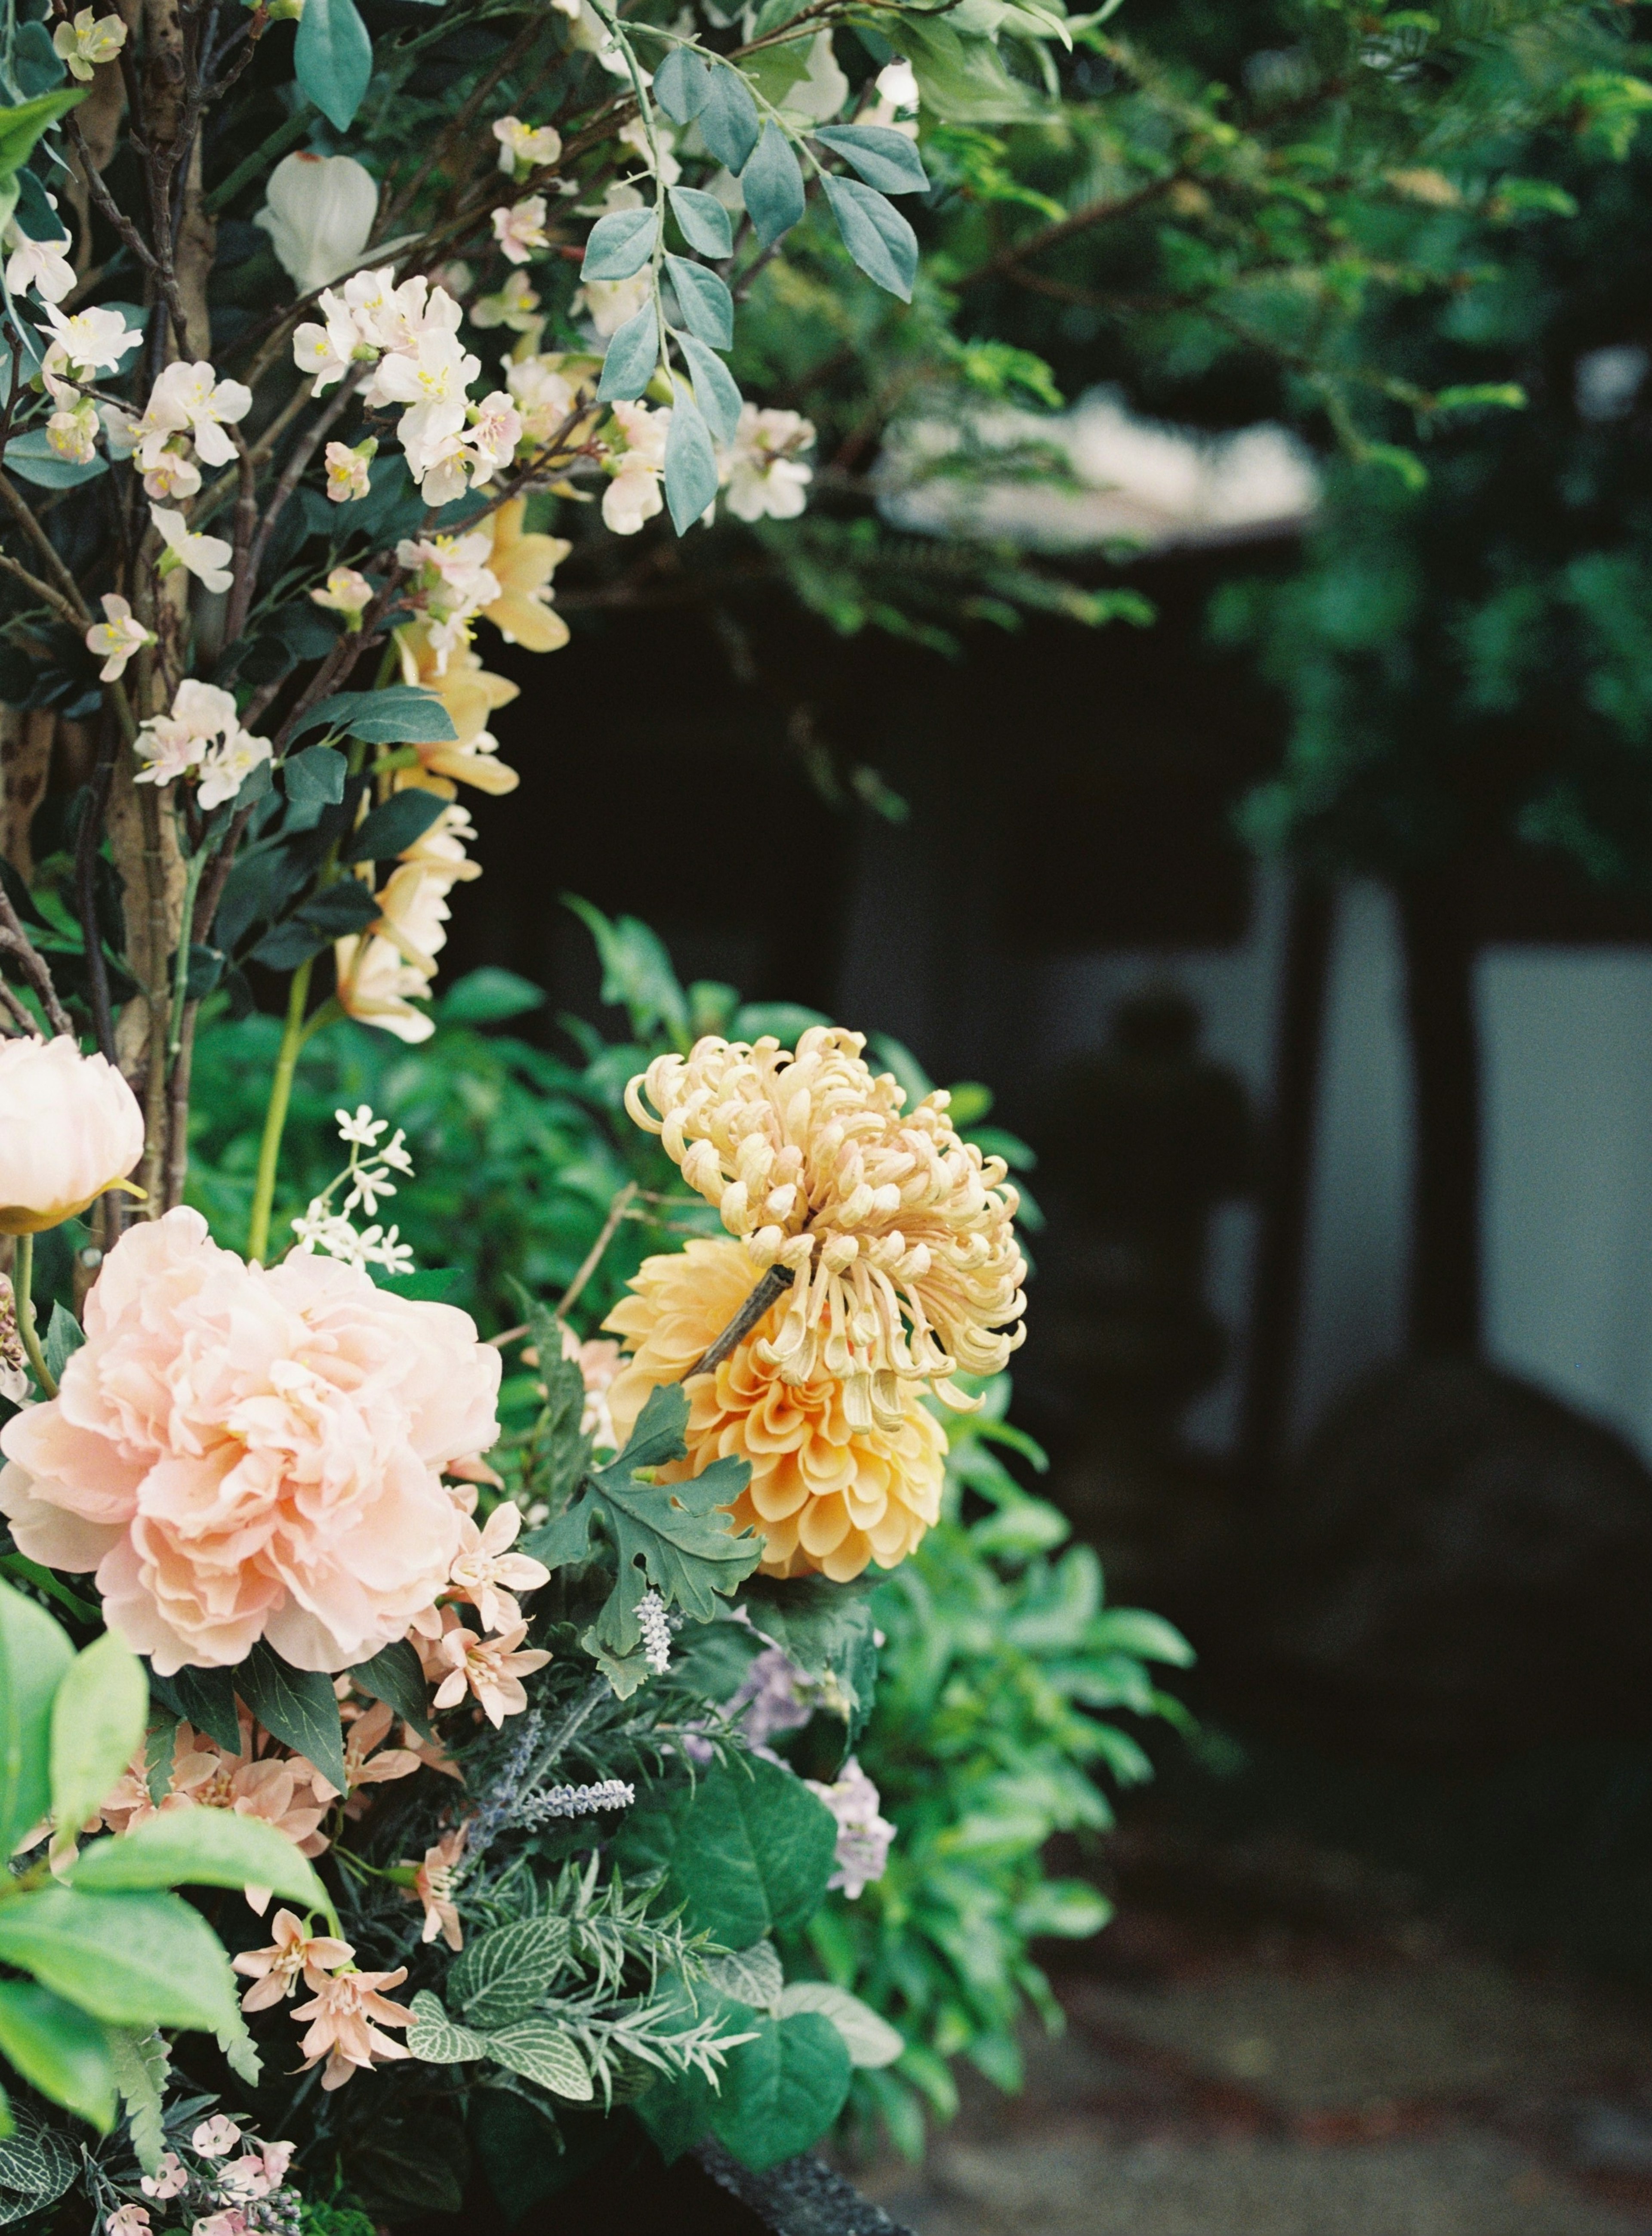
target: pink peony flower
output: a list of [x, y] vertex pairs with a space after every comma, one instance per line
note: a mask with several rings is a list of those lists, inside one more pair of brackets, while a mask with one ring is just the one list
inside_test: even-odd
[[108, 1256], [86, 1304], [86, 1344], [68, 1363], [59, 1398], [19, 1413], [0, 1433], [0, 1505], [27, 1556], [62, 1569], [95, 1571], [109, 1625], [166, 1675], [185, 1666], [233, 1666], [262, 1637], [293, 1666], [331, 1672], [363, 1661], [398, 1638], [444, 1587], [459, 1540], [457, 1508], [440, 1478], [448, 1463], [484, 1451], [495, 1439], [500, 1355], [456, 1308], [388, 1295], [359, 1270], [318, 1254], [295, 1254], [273, 1269], [251, 1266], [212, 1243], [200, 1214], [183, 1207], [128, 1232]]

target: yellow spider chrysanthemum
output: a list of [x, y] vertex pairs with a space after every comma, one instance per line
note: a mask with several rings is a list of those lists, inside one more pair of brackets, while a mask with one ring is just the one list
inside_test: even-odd
[[[946, 1437], [912, 1381], [904, 1384], [897, 1424], [855, 1428], [846, 1417], [845, 1385], [828, 1372], [789, 1380], [770, 1359], [762, 1328], [773, 1329], [778, 1304], [765, 1322], [714, 1370], [689, 1383], [688, 1460], [659, 1471], [665, 1482], [692, 1476], [719, 1457], [740, 1457], [752, 1466], [751, 1483], [730, 1509], [737, 1524], [751, 1524], [764, 1536], [764, 1571], [782, 1577], [816, 1571], [842, 1582], [860, 1575], [872, 1561], [890, 1567], [910, 1553], [938, 1516], [946, 1450]], [[615, 1431], [624, 1440], [652, 1386], [678, 1380], [732, 1318], [752, 1286], [750, 1260], [738, 1242], [704, 1239], [690, 1241], [683, 1253], [648, 1258], [604, 1325], [630, 1342], [633, 1353], [608, 1391]]]
[[903, 1385], [923, 1383], [954, 1406], [972, 1403], [948, 1379], [954, 1372], [996, 1373], [1022, 1338], [1024, 1264], [1013, 1230], [1018, 1200], [1002, 1161], [961, 1140], [947, 1116], [949, 1096], [937, 1089], [906, 1112], [904, 1092], [891, 1075], [874, 1075], [861, 1056], [863, 1036], [818, 1026], [802, 1035], [794, 1055], [767, 1036], [749, 1046], [707, 1036], [687, 1056], [662, 1056], [627, 1087], [626, 1106], [635, 1122], [657, 1134], [689, 1185], [718, 1209], [724, 1228], [742, 1240], [751, 1269], [788, 1268], [794, 1279], [777, 1330], [760, 1344], [760, 1358], [791, 1385], [807, 1384], [823, 1370], [844, 1384], [844, 1414], [851, 1429], [896, 1428], [908, 1417]]

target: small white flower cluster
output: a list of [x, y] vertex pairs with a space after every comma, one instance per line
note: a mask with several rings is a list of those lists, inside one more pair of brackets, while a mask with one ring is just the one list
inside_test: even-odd
[[[390, 1121], [377, 1118], [369, 1105], [362, 1103], [353, 1115], [342, 1108], [335, 1112], [339, 1134], [351, 1151], [347, 1165], [292, 1223], [298, 1251], [309, 1254], [318, 1251], [361, 1268], [377, 1264], [395, 1277], [412, 1271], [412, 1246], [399, 1241], [397, 1226], [384, 1229], [377, 1222], [358, 1230], [350, 1214], [359, 1209], [373, 1220], [380, 1200], [397, 1193], [390, 1172], [410, 1175], [414, 1167], [400, 1128], [388, 1142], [380, 1142]], [[343, 1205], [335, 1211], [331, 1202], [337, 1190], [349, 1184]]]
[[613, 1778], [593, 1784], [554, 1786], [522, 1802], [515, 1814], [516, 1825], [528, 1828], [554, 1818], [567, 1818], [631, 1806], [635, 1802], [634, 1786], [622, 1780]]
[[508, 394], [497, 391], [475, 405], [467, 392], [482, 372], [481, 360], [465, 352], [458, 338], [462, 306], [443, 288], [418, 275], [396, 285], [393, 266], [355, 273], [340, 291], [324, 290], [318, 299], [324, 323], [304, 322], [294, 332], [292, 357], [300, 370], [311, 375], [317, 394], [338, 381], [357, 363], [374, 367], [361, 392], [366, 406], [405, 405], [398, 431], [414, 477], [427, 504], [436, 508], [484, 483], [512, 462], [521, 433], [521, 419]]
[[[232, 694], [190, 677], [178, 686], [170, 714], [150, 718], [140, 728], [134, 748], [143, 764], [134, 780], [163, 786], [183, 776], [196, 779], [200, 806], [208, 811], [233, 798], [252, 770], [271, 758], [270, 742], [243, 729]], [[88, 632], [88, 642], [95, 651], [109, 645], [122, 666], [135, 645], [128, 633], [139, 626], [109, 609], [124, 602], [105, 599], [109, 621]]]
[[143, 415], [136, 419], [108, 405], [102, 416], [112, 457], [135, 457], [146, 492], [153, 499], [186, 499], [196, 494], [202, 482], [199, 462], [219, 468], [233, 461], [236, 448], [226, 428], [239, 422], [252, 407], [252, 391], [241, 382], [220, 379], [211, 363], [177, 361], [167, 366], [156, 380]]
[[42, 379], [57, 408], [48, 420], [46, 433], [49, 446], [63, 458], [83, 464], [93, 455], [99, 423], [95, 405], [81, 390], [100, 372], [118, 371], [122, 358], [142, 340], [141, 330], [128, 327], [121, 312], [97, 306], [65, 316], [54, 299], [45, 300], [45, 332], [50, 337], [42, 363]]
[[653, 1673], [662, 1676], [670, 1671], [672, 1658], [672, 1629], [665, 1603], [659, 1593], [652, 1588], [637, 1604], [636, 1615], [642, 1635], [645, 1654]]
[[436, 656], [436, 674], [445, 674], [452, 654], [463, 650], [470, 640], [469, 624], [477, 614], [502, 596], [502, 586], [488, 564], [494, 547], [490, 533], [403, 539], [397, 550], [397, 562], [410, 572], [410, 595], [429, 618], [429, 641]]

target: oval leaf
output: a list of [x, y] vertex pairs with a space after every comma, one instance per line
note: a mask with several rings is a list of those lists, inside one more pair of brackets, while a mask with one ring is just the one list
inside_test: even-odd
[[723, 360], [701, 341], [686, 333], [678, 333], [676, 338], [691, 372], [697, 402], [717, 442], [726, 446], [733, 442], [738, 429], [743, 399], [737, 384]]
[[456, 741], [456, 733], [447, 708], [437, 694], [417, 686], [395, 685], [371, 691], [344, 693], [325, 698], [306, 712], [292, 729], [293, 738], [321, 727], [332, 727], [371, 744], [445, 743]]
[[254, 1715], [272, 1735], [302, 1755], [342, 1794], [346, 1786], [341, 1715], [331, 1679], [321, 1672], [298, 1669], [285, 1661], [262, 1639], [236, 1673], [238, 1689]]
[[928, 191], [930, 182], [914, 140], [890, 127], [850, 125], [820, 127], [812, 136], [844, 158], [869, 186], [887, 194]]
[[783, 2021], [762, 2020], [755, 2037], [729, 2051], [723, 2084], [711, 2108], [712, 2130], [731, 2153], [747, 2166], [759, 2171], [808, 2148], [832, 2125], [847, 2096], [852, 2075], [851, 2058], [837, 2029], [818, 2012], [800, 2012]]
[[736, 69], [721, 65], [711, 70], [705, 101], [698, 117], [701, 136], [711, 155], [738, 175], [759, 140], [758, 114], [751, 90]]
[[113, 1632], [107, 1632], [76, 1656], [60, 1681], [52, 1707], [50, 1738], [51, 1805], [59, 1836], [71, 1840], [114, 1789], [144, 1738], [149, 1691], [146, 1674], [136, 1655]]
[[153, 1815], [126, 1833], [92, 1843], [77, 1859], [69, 1882], [77, 1889], [102, 1893], [192, 1884], [230, 1887], [262, 1886], [308, 1909], [327, 1910], [329, 1897], [311, 1864], [285, 1835], [267, 1822], [221, 1809], [190, 1809]]
[[70, 2002], [112, 2023], [147, 2028], [158, 2025], [233, 2030], [241, 2022], [235, 1986], [225, 1952], [200, 1914], [172, 1893], [88, 1893], [76, 1887], [52, 1886], [0, 1905], [0, 1960], [33, 1976]]
[[76, 2007], [32, 1982], [0, 1982], [0, 2049], [22, 2077], [49, 2100], [81, 2115], [105, 2134], [113, 2127], [117, 2103], [116, 2081], [108, 2040], [103, 2027]]
[[702, 266], [668, 253], [665, 260], [685, 326], [698, 339], [718, 349], [730, 349], [733, 340], [734, 312], [732, 296], [722, 279]]
[[918, 259], [917, 238], [908, 221], [883, 195], [856, 181], [827, 174], [821, 181], [845, 246], [856, 265], [877, 284], [909, 303]]
[[803, 174], [796, 155], [783, 131], [770, 121], [764, 125], [759, 141], [740, 174], [742, 196], [761, 242], [766, 248], [797, 223], [804, 213], [805, 199]]
[[679, 388], [673, 408], [666, 443], [665, 466], [665, 493], [674, 528], [680, 536], [698, 519], [717, 496], [720, 479], [711, 435], [705, 418], [690, 397]]
[[875, 2069], [892, 2063], [905, 2051], [905, 2038], [871, 2008], [847, 1990], [823, 1982], [804, 1981], [786, 1985], [777, 2001], [777, 2016], [783, 2020], [799, 2012], [814, 2011], [829, 2020], [841, 2035], [854, 2066]]
[[618, 280], [634, 276], [652, 253], [658, 218], [652, 209], [613, 211], [598, 220], [588, 237], [580, 269], [581, 279], [606, 281]]
[[729, 256], [732, 248], [732, 227], [728, 210], [716, 196], [698, 189], [673, 186], [668, 191], [671, 207], [687, 244], [698, 253], [711, 259]]
[[442, 796], [411, 786], [392, 795], [370, 812], [351, 840], [346, 859], [351, 862], [376, 862], [389, 859], [412, 846], [445, 812], [449, 803]]
[[293, 57], [294, 73], [300, 89], [338, 131], [348, 129], [368, 89], [372, 69], [372, 44], [353, 0], [307, 0], [299, 21]]
[[108, 470], [108, 461], [101, 453], [82, 463], [65, 459], [50, 447], [43, 429], [34, 429], [15, 437], [6, 444], [5, 463], [8, 469], [36, 486], [56, 489], [73, 487], [95, 478]]
[[659, 313], [653, 299], [617, 330], [610, 339], [597, 394], [600, 402], [637, 398], [643, 394], [659, 363]]
[[490, 2034], [487, 2038], [487, 2055], [495, 2061], [560, 2097], [577, 2101], [590, 2101], [595, 2094], [590, 2073], [570, 2033], [547, 2018], [528, 2018]]
[[673, 48], [656, 70], [652, 90], [657, 103], [674, 122], [685, 126], [700, 115], [709, 96], [712, 69], [701, 54], [690, 48]]
[[10, 1855], [19, 1838], [47, 1813], [49, 1804], [51, 1708], [56, 1688], [73, 1661], [75, 1652], [66, 1634], [52, 1618], [14, 1587], [0, 1582], [0, 1855]]

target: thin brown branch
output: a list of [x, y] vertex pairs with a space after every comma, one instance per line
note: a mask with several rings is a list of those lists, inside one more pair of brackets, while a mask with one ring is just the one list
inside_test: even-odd
[[336, 393], [294, 446], [283, 471], [267, 501], [243, 560], [238, 560], [235, 581], [226, 618], [226, 635], [233, 643], [243, 632], [260, 567], [279, 516], [297, 489], [315, 453], [344, 412], [368, 370], [364, 363], [352, 365], [341, 379]]
[[762, 1321], [795, 1280], [791, 1269], [777, 1264], [768, 1268], [736, 1313], [697, 1360], [678, 1378], [684, 1382], [716, 1369]]
[[67, 605], [74, 625], [82, 629], [90, 624], [91, 616], [82, 598], [75, 579], [56, 549], [40, 521], [9, 477], [0, 471], [0, 498], [34, 543], [62, 594], [54, 602], [61, 607]]
[[1164, 195], [1188, 174], [1184, 167], [1179, 167], [1127, 194], [1096, 201], [1031, 234], [1020, 237], [950, 284], [959, 292], [990, 279], [1011, 275], [1012, 268], [1030, 257], [1039, 255], [1095, 226], [1127, 217]]
[[55, 1033], [76, 1037], [74, 1026], [59, 999], [49, 966], [29, 938], [9, 895], [0, 885], [0, 948], [12, 954], [38, 999]]

